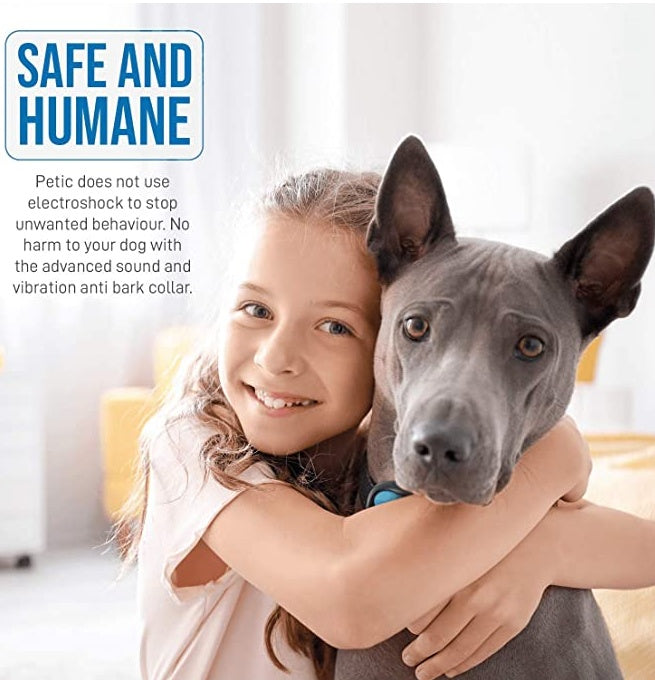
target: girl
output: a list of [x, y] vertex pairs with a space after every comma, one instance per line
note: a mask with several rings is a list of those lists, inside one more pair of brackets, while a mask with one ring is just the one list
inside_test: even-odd
[[[426, 627], [444, 602], [496, 566], [501, 575], [505, 557], [538, 525], [558, 499], [578, 500], [591, 468], [586, 447], [569, 420], [564, 420], [522, 457], [507, 488], [489, 506], [435, 505], [415, 495], [342, 518], [352, 499], [348, 482], [364, 443], [358, 426], [369, 409], [373, 392], [372, 355], [379, 319], [379, 292], [375, 268], [364, 247], [364, 236], [374, 205], [379, 176], [322, 170], [289, 179], [266, 196], [260, 216], [262, 231], [246, 274], [220, 324], [219, 341], [199, 351], [166, 404], [149, 424], [143, 444], [145, 505], [130, 545], [124, 546], [128, 558], [139, 554], [139, 605], [142, 621], [141, 672], [148, 679], [271, 680], [290, 676], [298, 680], [330, 679], [336, 647], [368, 647], [413, 624]], [[606, 577], [612, 587], [622, 587], [631, 578], [641, 586], [648, 571], [622, 555], [610, 578], [603, 564], [617, 563], [616, 548], [627, 550], [637, 544], [633, 530], [629, 547], [621, 532], [613, 546], [600, 546], [579, 585], [590, 586]], [[421, 637], [412, 645], [407, 660], [413, 665], [440, 650]], [[579, 525], [571, 512], [558, 530], [573, 536]], [[529, 536], [541, 549], [554, 540], [551, 531]], [[653, 526], [638, 525], [640, 543], [654, 535]], [[582, 543], [565, 547], [584, 559]], [[541, 572], [520, 577], [542, 585]], [[486, 637], [480, 638], [468, 656], [480, 648]]]

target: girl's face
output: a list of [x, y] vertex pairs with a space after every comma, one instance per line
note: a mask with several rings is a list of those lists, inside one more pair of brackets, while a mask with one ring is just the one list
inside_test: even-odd
[[373, 350], [379, 323], [379, 288], [373, 263], [362, 253], [351, 234], [319, 224], [306, 224], [275, 216], [267, 220], [245, 278], [239, 286], [229, 314], [222, 327], [219, 355], [219, 375], [225, 395], [237, 414], [247, 439], [257, 450], [278, 455], [294, 453], [355, 428], [370, 408], [373, 389]]

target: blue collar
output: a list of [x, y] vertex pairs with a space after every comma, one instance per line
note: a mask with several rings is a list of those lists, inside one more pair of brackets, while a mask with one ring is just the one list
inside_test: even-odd
[[369, 474], [366, 461], [364, 461], [362, 472], [360, 476], [360, 485], [359, 492], [360, 502], [367, 508], [383, 504], [412, 494], [411, 493], [398, 487], [394, 481], [385, 481], [376, 484]]
[[371, 490], [368, 495], [366, 503], [366, 508], [379, 505], [388, 502], [393, 501], [406, 496], [411, 495], [411, 493], [398, 487], [394, 481], [387, 481], [375, 485]]

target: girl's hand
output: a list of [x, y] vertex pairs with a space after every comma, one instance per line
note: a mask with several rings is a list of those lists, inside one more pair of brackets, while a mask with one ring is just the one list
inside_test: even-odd
[[420, 634], [403, 652], [403, 661], [410, 666], [419, 665], [415, 675], [421, 680], [432, 680], [443, 674], [453, 677], [476, 666], [499, 650], [527, 626], [540, 602], [544, 591], [550, 583], [550, 576], [545, 565], [548, 559], [532, 546], [520, 544], [513, 552], [483, 576], [459, 592], [448, 602], [440, 605], [409, 627], [409, 631]]

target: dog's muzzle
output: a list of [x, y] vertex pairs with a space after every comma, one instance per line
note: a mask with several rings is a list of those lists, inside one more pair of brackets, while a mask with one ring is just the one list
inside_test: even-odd
[[496, 491], [500, 464], [499, 458], [486, 451], [479, 445], [472, 428], [456, 423], [429, 420], [417, 422], [405, 432], [400, 432], [394, 447], [395, 479], [403, 489], [424, 495], [434, 501], [442, 503], [464, 502], [474, 504], [485, 505], [491, 502]]

